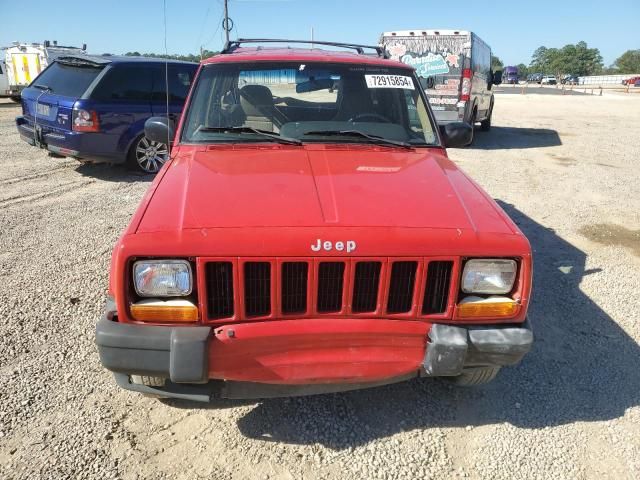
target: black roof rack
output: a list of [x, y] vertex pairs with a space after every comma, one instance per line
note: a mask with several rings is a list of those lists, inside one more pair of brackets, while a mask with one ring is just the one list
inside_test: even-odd
[[355, 50], [358, 54], [365, 55], [364, 49], [369, 49], [374, 50], [379, 57], [386, 58], [390, 58], [388, 53], [384, 47], [347, 43], [335, 42], [308, 40], [273, 39], [240, 39], [227, 41], [221, 53], [224, 54], [231, 54], [244, 43], [278, 43], [301, 44], [306, 44], [332, 46]]

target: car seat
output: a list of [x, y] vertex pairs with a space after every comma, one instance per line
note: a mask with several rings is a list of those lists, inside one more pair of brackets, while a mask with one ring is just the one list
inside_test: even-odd
[[277, 131], [281, 123], [276, 120], [278, 113], [275, 107], [272, 92], [268, 87], [261, 85], [246, 85], [240, 89], [240, 105], [246, 117], [244, 123], [245, 126], [271, 131]]

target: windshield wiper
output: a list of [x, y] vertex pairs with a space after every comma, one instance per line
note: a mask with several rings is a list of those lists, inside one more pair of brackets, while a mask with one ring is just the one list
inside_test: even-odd
[[40, 90], [52, 92], [52, 89], [48, 86], [40, 84], [34, 84], [33, 87], [40, 89]]
[[407, 142], [389, 139], [376, 135], [372, 135], [359, 130], [318, 130], [314, 131], [305, 132], [305, 135], [337, 136], [353, 136], [365, 138], [377, 144], [386, 144], [409, 149], [413, 149], [413, 146]]
[[299, 145], [302, 145], [302, 141], [292, 138], [280, 136], [278, 133], [246, 126], [238, 127], [207, 127], [201, 126], [197, 128], [195, 133], [203, 132], [226, 133], [249, 133], [259, 135], [266, 138], [269, 138], [280, 143]]

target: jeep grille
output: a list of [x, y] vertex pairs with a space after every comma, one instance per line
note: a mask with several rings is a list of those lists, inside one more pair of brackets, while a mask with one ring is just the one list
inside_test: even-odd
[[269, 258], [252, 260], [239, 258], [200, 260], [198, 269], [204, 272], [206, 318], [213, 321], [264, 318], [328, 316], [346, 317], [350, 316], [415, 318], [426, 317], [444, 318], [452, 312], [452, 279], [457, 277], [458, 259], [402, 258], [388, 258], [336, 259], [318, 258], [275, 259]]

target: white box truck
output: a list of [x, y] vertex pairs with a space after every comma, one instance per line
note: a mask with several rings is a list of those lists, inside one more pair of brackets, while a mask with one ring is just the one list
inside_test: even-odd
[[9, 85], [5, 59], [4, 54], [4, 50], [0, 50], [0, 97], [8, 96], [8, 91]]
[[1, 92], [10, 97], [19, 103], [21, 90], [30, 84], [32, 80], [36, 77], [57, 57], [70, 54], [77, 55], [86, 53], [86, 44], [82, 48], [63, 46], [58, 46], [56, 41], [50, 42], [45, 40], [42, 44], [13, 42], [11, 46], [6, 48], [5, 57], [8, 81], [8, 87]]
[[380, 45], [384, 47], [392, 58], [415, 67], [421, 84], [428, 96], [430, 104], [439, 123], [463, 121], [474, 125], [479, 122], [483, 130], [490, 130], [494, 100], [492, 91], [491, 48], [473, 32], [460, 30], [433, 30], [417, 29], [385, 32], [380, 36]]

